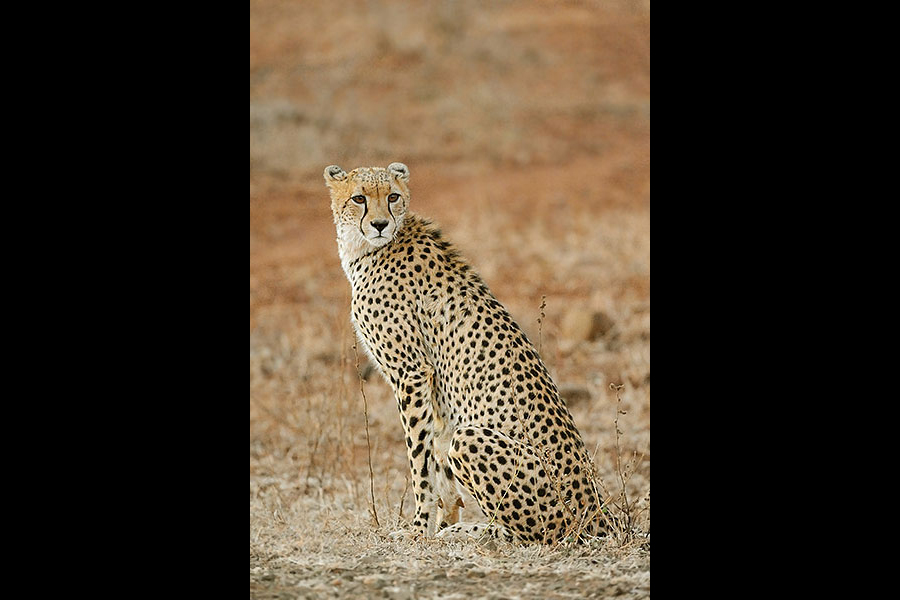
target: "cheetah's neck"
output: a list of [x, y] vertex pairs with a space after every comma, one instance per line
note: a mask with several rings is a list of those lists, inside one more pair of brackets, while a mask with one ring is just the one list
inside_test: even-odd
[[342, 267], [349, 280], [351, 277], [351, 264], [363, 256], [374, 248], [352, 230], [348, 232], [339, 225], [337, 238], [338, 252], [341, 262]]

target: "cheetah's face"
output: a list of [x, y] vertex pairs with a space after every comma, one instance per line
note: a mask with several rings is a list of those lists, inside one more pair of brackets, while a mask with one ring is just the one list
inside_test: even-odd
[[339, 236], [347, 242], [363, 241], [375, 247], [381, 247], [393, 240], [402, 225], [409, 204], [409, 171], [405, 164], [395, 162], [384, 168], [357, 168], [348, 174], [340, 166], [332, 165], [325, 169], [324, 177], [331, 194], [333, 212]]

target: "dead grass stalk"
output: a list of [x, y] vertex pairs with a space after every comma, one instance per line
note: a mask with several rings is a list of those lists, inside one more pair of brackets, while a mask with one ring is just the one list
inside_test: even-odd
[[368, 403], [365, 392], [363, 379], [360, 370], [359, 359], [356, 342], [353, 347], [355, 357], [356, 369], [360, 387], [360, 392], [363, 400], [364, 410], [365, 426], [367, 449], [367, 456], [369, 473], [370, 493], [370, 510], [376, 527], [380, 529], [380, 523], [378, 518], [375, 504], [374, 483], [374, 474], [372, 466], [371, 448], [369, 427], [368, 408]]

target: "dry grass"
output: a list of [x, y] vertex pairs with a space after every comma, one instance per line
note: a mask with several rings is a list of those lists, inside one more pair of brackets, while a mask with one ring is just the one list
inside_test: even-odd
[[[650, 440], [649, 12], [643, 3], [561, 1], [502, 3], [342, 3], [339, 11], [327, 2], [252, 1], [251, 5], [250, 210], [250, 537], [251, 597], [460, 597], [557, 598], [649, 595], [649, 552], [623, 538], [588, 546], [528, 547], [392, 540], [385, 535], [401, 526], [413, 510], [403, 434], [391, 392], [360, 351], [358, 368], [349, 316], [349, 287], [339, 264], [322, 168], [336, 162], [347, 168], [401, 160], [412, 168], [412, 209], [438, 222], [537, 346], [566, 399], [594, 460], [598, 481], [610, 501], [649, 529]], [[578, 311], [606, 313], [615, 324], [603, 335], [589, 340], [566, 324]], [[467, 495], [463, 520], [487, 519]], [[364, 373], [364, 401], [357, 372]]]
[[[269, 513], [263, 510], [251, 511], [250, 592], [253, 597], [363, 598], [370, 597], [405, 598], [576, 598], [613, 596], [636, 597], [649, 595], [649, 554], [635, 549], [621, 550], [610, 544], [599, 544], [595, 547], [575, 546], [553, 550], [540, 546], [518, 546], [495, 542], [488, 547], [465, 543], [440, 541], [416, 542], [389, 539], [372, 530], [365, 512], [335, 504], [324, 504], [314, 498], [303, 498], [286, 508]], [[250, 504], [278, 504], [276, 490], [260, 490], [251, 485], [251, 491], [258, 493]]]

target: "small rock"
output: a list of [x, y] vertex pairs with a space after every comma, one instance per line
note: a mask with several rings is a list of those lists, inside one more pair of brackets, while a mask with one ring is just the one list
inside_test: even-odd
[[562, 320], [561, 329], [562, 337], [579, 341], [593, 341], [604, 336], [611, 330], [615, 323], [607, 314], [601, 311], [593, 311], [575, 308], [568, 311]]
[[591, 400], [591, 395], [589, 391], [583, 387], [575, 385], [568, 385], [564, 384], [559, 387], [560, 394], [565, 401], [567, 406], [571, 407], [577, 404]]
[[376, 368], [372, 364], [368, 362], [360, 367], [359, 375], [364, 381], [368, 382], [371, 376], [376, 372]]

